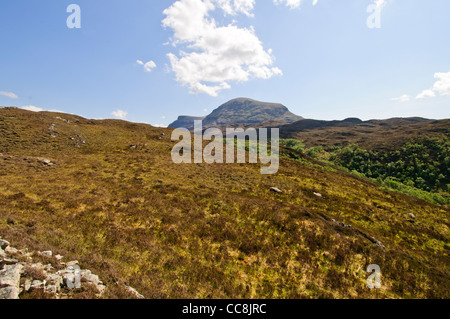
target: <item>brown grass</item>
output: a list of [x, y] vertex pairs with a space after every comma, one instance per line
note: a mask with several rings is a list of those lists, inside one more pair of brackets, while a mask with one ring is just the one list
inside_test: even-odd
[[[449, 207], [441, 207], [404, 195], [380, 190], [374, 183], [339, 171], [335, 172], [295, 161], [282, 159], [279, 173], [273, 176], [259, 175], [260, 165], [236, 164], [173, 164], [170, 158], [170, 130], [118, 121], [91, 121], [71, 116], [48, 113], [30, 113], [14, 109], [0, 109], [0, 168], [0, 235], [17, 247], [53, 251], [80, 261], [81, 267], [91, 269], [111, 289], [107, 298], [129, 298], [118, 283], [132, 286], [148, 298], [449, 298]], [[365, 271], [369, 264], [379, 264], [382, 268], [383, 288], [377, 292], [368, 289], [365, 282], [368, 275]], [[75, 133], [86, 138], [86, 144], [76, 147], [69, 138]], [[48, 157], [57, 164], [51, 167], [42, 164], [33, 157]], [[48, 127], [56, 122], [57, 138], [48, 137]], [[388, 249], [384, 250], [367, 239], [373, 235]], [[408, 212], [413, 212], [417, 217], [415, 224], [408, 221]], [[341, 227], [330, 219], [350, 224], [352, 228]], [[284, 190], [282, 194], [269, 192], [271, 186]], [[58, 120], [56, 116], [72, 119], [71, 124]], [[138, 149], [130, 149], [128, 145], [143, 145]], [[322, 198], [315, 197], [314, 192], [322, 193]]]

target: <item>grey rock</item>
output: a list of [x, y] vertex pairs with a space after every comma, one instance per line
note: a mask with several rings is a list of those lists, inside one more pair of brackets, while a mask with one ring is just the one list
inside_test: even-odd
[[0, 239], [0, 248], [4, 250], [5, 249], [11, 244], [7, 241], [2, 239]]
[[43, 251], [38, 253], [42, 254], [41, 255], [49, 257], [52, 257], [52, 251]]
[[24, 289], [27, 293], [31, 288], [32, 282], [31, 280], [27, 278], [25, 281], [24, 285]]
[[67, 266], [72, 266], [77, 265], [80, 263], [76, 260], [72, 261], [66, 263]]
[[75, 280], [75, 275], [71, 273], [64, 273], [66, 274], [62, 274], [63, 282], [64, 285], [68, 286], [68, 282], [72, 282], [72, 284]]
[[58, 254], [58, 255], [55, 256], [55, 258], [59, 261], [63, 259], [63, 256], [62, 256]]
[[408, 216], [413, 219], [416, 219], [416, 217], [413, 213], [409, 213]]
[[90, 270], [81, 270], [80, 273], [81, 279], [83, 279], [90, 283], [97, 285], [100, 283], [99, 277], [96, 275], [92, 274]]
[[129, 286], [125, 286], [125, 288], [126, 288], [128, 292], [134, 296], [139, 299], [144, 299], [145, 297], [139, 293], [138, 294], [137, 290]]
[[9, 246], [5, 248], [4, 251], [9, 254], [17, 254], [19, 251], [15, 248]]
[[381, 241], [378, 240], [374, 237], [372, 237], [372, 242], [376, 245], [383, 249], [387, 249], [386, 248], [381, 242]]
[[63, 284], [63, 279], [60, 275], [56, 274], [49, 274], [46, 279], [46, 282], [47, 284], [45, 288], [46, 291], [57, 294], [58, 293], [60, 292], [62, 284]]
[[52, 166], [56, 164], [49, 159], [45, 158], [36, 158], [42, 163], [46, 165], [51, 166]]
[[0, 288], [0, 299], [19, 299], [19, 297], [20, 289], [17, 287], [3, 287], [5, 288]]
[[0, 287], [6, 286], [15, 287], [19, 288], [20, 282], [20, 273], [23, 267], [21, 264], [15, 264], [11, 265], [5, 265], [1, 271], [0, 269]]
[[314, 195], [321, 198], [323, 197], [323, 195], [319, 193], [315, 192], [314, 191]]
[[67, 271], [63, 273], [62, 274], [63, 285], [72, 289], [74, 288], [79, 288], [79, 286], [77, 287], [77, 285], [81, 284], [79, 276], [77, 279], [77, 275], [74, 270], [72, 273], [71, 271]]
[[278, 193], [282, 193], [282, 190], [279, 189], [275, 187], [271, 187], [270, 190], [270, 191]]
[[48, 274], [46, 279], [45, 277], [45, 280], [49, 283], [51, 283], [57, 285], [61, 285], [63, 282], [63, 280], [61, 276], [57, 274]]
[[103, 295], [104, 294], [106, 290], [106, 286], [105, 286], [101, 284], [97, 285], [96, 287], [98, 290], [100, 295]]
[[50, 271], [54, 269], [54, 268], [51, 264], [47, 264], [49, 265], [46, 265], [43, 267], [45, 271]]
[[37, 263], [29, 265], [33, 268], [35, 268], [39, 270], [40, 271], [44, 271], [45, 269], [43, 264], [41, 263]]
[[13, 265], [18, 263], [20, 262], [16, 259], [4, 258], [4, 259], [0, 261], [0, 264], [3, 265]]
[[51, 293], [57, 294], [60, 290], [60, 289], [61, 288], [56, 285], [48, 285], [46, 286], [45, 287], [45, 291]]
[[45, 287], [46, 282], [45, 280], [43, 281], [37, 280], [33, 280], [32, 284], [31, 285], [31, 289], [44, 289]]

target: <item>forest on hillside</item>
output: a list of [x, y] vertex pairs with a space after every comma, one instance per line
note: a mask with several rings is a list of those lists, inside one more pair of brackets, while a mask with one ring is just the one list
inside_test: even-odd
[[445, 137], [422, 137], [408, 142], [398, 149], [390, 151], [379, 151], [362, 149], [356, 144], [345, 146], [317, 146], [305, 149], [304, 142], [292, 139], [280, 141], [284, 146], [294, 149], [316, 159], [329, 162], [347, 170], [377, 181], [391, 188], [402, 191], [407, 191], [413, 195], [428, 193], [434, 194], [434, 201], [444, 204], [449, 202], [450, 182], [450, 140]]

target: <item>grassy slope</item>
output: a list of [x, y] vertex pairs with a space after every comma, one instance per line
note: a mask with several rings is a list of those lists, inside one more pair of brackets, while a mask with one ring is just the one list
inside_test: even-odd
[[[449, 209], [400, 194], [383, 191], [365, 179], [359, 179], [344, 172], [333, 172], [282, 158], [279, 174], [272, 176], [261, 176], [258, 165], [226, 164], [202, 164], [176, 165], [171, 162], [170, 151], [175, 142], [170, 141], [170, 130], [119, 121], [91, 121], [65, 114], [35, 113], [7, 108], [0, 111], [0, 234], [18, 248], [48, 249], [79, 260], [83, 267], [92, 269], [112, 288], [116, 281], [129, 283], [148, 298], [241, 298], [297, 298], [342, 297], [346, 298], [419, 297], [449, 298], [450, 284], [448, 251], [449, 245]], [[366, 269], [369, 264], [381, 265], [383, 289], [375, 291], [366, 288]], [[36, 157], [51, 158], [57, 164], [51, 167], [44, 165]], [[382, 249], [367, 239], [374, 235], [387, 249]], [[346, 228], [332, 222], [332, 218], [354, 227]], [[271, 186], [283, 189], [283, 194], [269, 192]], [[408, 219], [409, 211], [417, 215], [415, 222]], [[323, 194], [323, 198], [315, 197], [314, 191]], [[110, 297], [121, 296], [113, 290]], [[69, 124], [56, 116], [70, 120]]]

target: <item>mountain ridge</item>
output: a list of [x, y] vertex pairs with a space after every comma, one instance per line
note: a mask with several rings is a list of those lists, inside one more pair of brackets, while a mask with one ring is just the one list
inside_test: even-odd
[[271, 121], [276, 121], [287, 124], [303, 119], [303, 117], [294, 114], [284, 105], [277, 103], [263, 102], [247, 98], [235, 98], [221, 105], [205, 117], [184, 116], [180, 116], [177, 121], [170, 124], [169, 127], [176, 128], [184, 127], [191, 130], [193, 129], [193, 121], [196, 119], [202, 119], [204, 128], [228, 125], [251, 124], [256, 124]]

